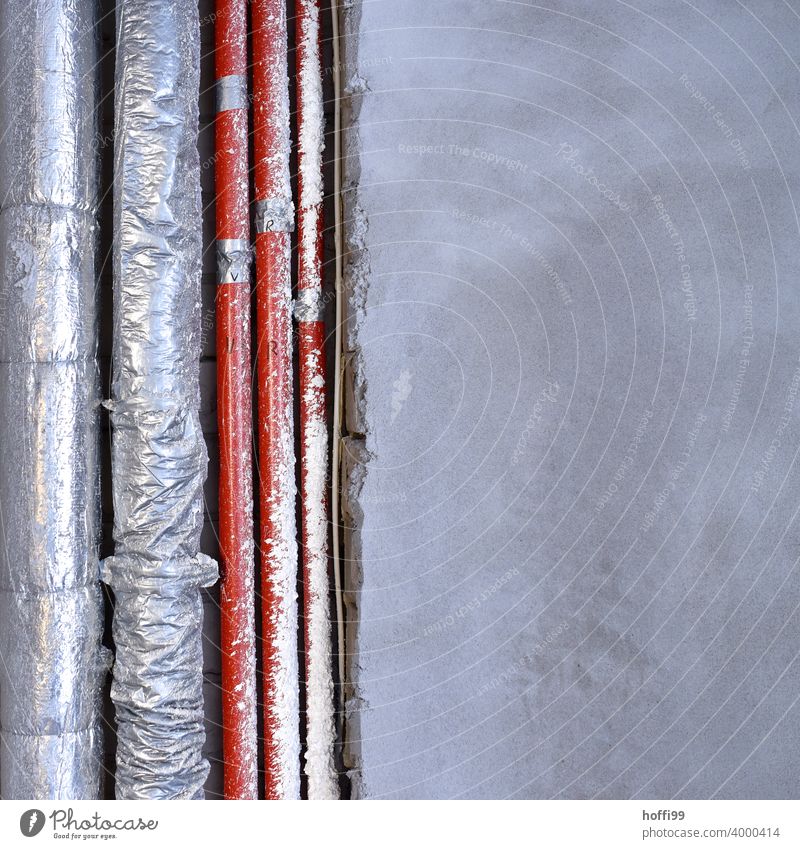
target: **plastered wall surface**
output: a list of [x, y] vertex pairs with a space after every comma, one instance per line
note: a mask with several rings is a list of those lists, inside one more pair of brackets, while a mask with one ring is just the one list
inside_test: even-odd
[[349, 325], [347, 556], [349, 683], [347, 758], [356, 797], [427, 798], [792, 798], [800, 786], [800, 629], [798, 555], [800, 412], [800, 251], [800, 6], [791, 0], [760, 3], [552, 0], [547, 3], [367, 0], [350, 4], [345, 17], [347, 274]]

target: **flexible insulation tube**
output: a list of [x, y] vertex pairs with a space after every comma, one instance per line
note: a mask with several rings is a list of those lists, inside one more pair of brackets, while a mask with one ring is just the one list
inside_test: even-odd
[[201, 799], [209, 765], [203, 757], [202, 603], [199, 588], [216, 582], [216, 564], [199, 551], [207, 457], [199, 420], [201, 204], [198, 151], [199, 29], [197, 0], [120, 0], [117, 6], [117, 54], [115, 112], [114, 307], [113, 371], [111, 409], [115, 555], [103, 563], [103, 574], [115, 593], [113, 632], [116, 650], [112, 689], [118, 728], [116, 792], [120, 799]]
[[4, 0], [0, 5], [0, 124], [4, 130], [0, 147], [0, 320], [0, 532], [0, 797], [7, 799], [97, 799], [102, 791], [101, 685], [107, 666], [101, 640], [103, 622], [98, 563], [98, 511], [97, 419], [99, 396], [97, 375], [94, 248], [96, 229], [95, 4], [84, 0]]

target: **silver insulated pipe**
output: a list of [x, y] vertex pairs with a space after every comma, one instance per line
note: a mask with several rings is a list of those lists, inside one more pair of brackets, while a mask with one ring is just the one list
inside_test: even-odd
[[117, 39], [114, 220], [114, 334], [111, 415], [115, 555], [104, 562], [102, 573], [116, 595], [113, 628], [116, 652], [112, 689], [118, 727], [116, 794], [121, 799], [201, 799], [209, 764], [203, 759], [202, 606], [199, 588], [216, 582], [216, 563], [199, 552], [207, 455], [199, 421], [201, 223], [200, 170], [197, 148], [199, 79], [199, 20], [196, 0], [120, 0], [117, 5]]
[[93, 0], [1, 0], [0, 5], [0, 175], [0, 436], [0, 657], [0, 796], [19, 799], [94, 799], [101, 793], [102, 761], [99, 704], [105, 665], [101, 647], [102, 615], [97, 548], [98, 511], [96, 330], [94, 250], [96, 209], [95, 24]]

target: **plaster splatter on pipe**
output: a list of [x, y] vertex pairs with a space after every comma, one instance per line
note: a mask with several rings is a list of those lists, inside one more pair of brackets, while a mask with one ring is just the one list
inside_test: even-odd
[[327, 485], [328, 447], [325, 394], [324, 323], [322, 313], [322, 281], [321, 277], [324, 123], [319, 35], [319, 5], [317, 0], [296, 0], [297, 36], [298, 168], [299, 206], [299, 266], [296, 317], [299, 323], [302, 518], [304, 609], [305, 614], [307, 734], [305, 762], [309, 799], [338, 799], [338, 784], [333, 755], [335, 734], [329, 605]]
[[77, 0], [2, 0], [0, 7], [0, 123], [3, 129], [0, 156], [0, 246], [2, 329], [0, 336], [0, 637], [0, 797], [7, 799], [98, 799], [102, 790], [101, 684], [108, 665], [101, 645], [102, 611], [97, 548], [98, 514], [97, 416], [99, 397], [96, 361], [97, 331], [95, 309], [96, 152], [94, 4]]
[[115, 107], [114, 332], [111, 414], [115, 555], [104, 562], [104, 576], [115, 592], [114, 636], [116, 653], [112, 691], [118, 726], [116, 793], [122, 799], [201, 799], [208, 766], [201, 753], [204, 740], [202, 678], [202, 604], [199, 588], [216, 582], [216, 564], [199, 551], [207, 457], [199, 420], [201, 220], [199, 155], [197, 150], [199, 71], [199, 20], [196, 0], [122, 0], [117, 6], [117, 62]]
[[288, 87], [286, 5], [282, 0], [256, 0], [252, 6], [253, 36], [254, 135], [256, 210], [257, 349], [260, 467], [261, 546], [264, 718], [265, 792], [267, 799], [298, 799], [300, 792], [299, 677], [297, 662], [297, 555], [295, 504], [296, 497], [293, 404], [290, 235], [294, 217], [290, 178], [290, 113]]

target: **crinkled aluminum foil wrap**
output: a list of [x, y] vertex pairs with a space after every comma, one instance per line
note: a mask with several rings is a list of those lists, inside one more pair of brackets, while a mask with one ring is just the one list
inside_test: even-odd
[[102, 774], [101, 687], [108, 663], [101, 642], [103, 616], [97, 555], [99, 517], [97, 446], [98, 380], [97, 376], [94, 249], [96, 204], [95, 45], [94, 3], [83, 0], [2, 0], [0, 7], [0, 124], [4, 132], [0, 146], [0, 390], [0, 515], [3, 539], [0, 561], [0, 796], [19, 799], [90, 799], [100, 797]]
[[116, 651], [112, 691], [118, 726], [116, 793], [122, 799], [201, 799], [208, 766], [201, 753], [204, 741], [202, 679], [202, 604], [199, 588], [216, 582], [216, 563], [199, 552], [207, 455], [199, 421], [201, 222], [200, 171], [197, 148], [199, 76], [199, 20], [196, 0], [121, 0], [117, 7], [117, 45], [114, 246], [114, 367], [111, 408], [115, 555], [104, 562], [103, 575], [115, 592], [114, 636]]

